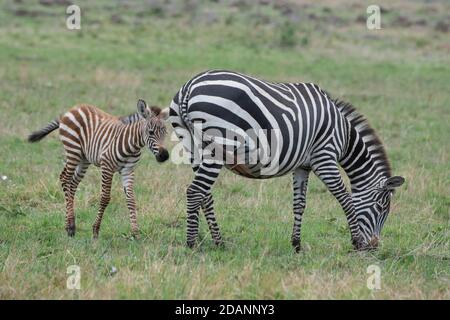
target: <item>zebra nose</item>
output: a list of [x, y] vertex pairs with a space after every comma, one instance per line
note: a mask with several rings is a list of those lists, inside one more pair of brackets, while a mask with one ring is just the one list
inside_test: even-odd
[[379, 238], [377, 236], [373, 236], [369, 242], [369, 246], [372, 248], [374, 248], [374, 249], [378, 247], [379, 243]]
[[169, 154], [167, 150], [168, 149], [162, 148], [160, 146], [159, 151], [155, 158], [158, 162], [162, 162], [166, 161], [169, 157]]

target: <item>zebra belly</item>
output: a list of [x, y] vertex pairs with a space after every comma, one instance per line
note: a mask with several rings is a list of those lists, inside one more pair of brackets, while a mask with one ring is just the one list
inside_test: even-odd
[[300, 150], [292, 150], [288, 153], [280, 152], [282, 153], [261, 153], [254, 149], [248, 148], [244, 146], [237, 147], [234, 151], [228, 151], [224, 145], [223, 147], [223, 159], [225, 167], [234, 173], [245, 177], [257, 179], [269, 179], [267, 178], [282, 176], [291, 172], [299, 167], [309, 167], [310, 158], [307, 152], [305, 153]]
[[289, 167], [283, 167], [279, 166], [279, 163], [274, 163], [264, 164], [260, 162], [256, 163], [247, 163], [237, 162], [235, 163], [225, 162], [225, 167], [229, 170], [238, 175], [254, 179], [266, 179], [274, 177], [282, 176], [290, 172], [294, 169], [300, 165], [296, 165], [291, 168]]
[[275, 177], [280, 177], [290, 173], [298, 168], [302, 168], [306, 170], [311, 170], [310, 162], [303, 162], [294, 165], [288, 168], [279, 168], [278, 170], [267, 168], [261, 168], [255, 169], [254, 165], [242, 164], [225, 164], [226, 168], [235, 174], [249, 178], [254, 179], [267, 179]]
[[92, 164], [98, 167], [100, 167], [101, 159], [101, 151], [93, 150], [89, 150], [92, 148], [87, 148], [86, 145], [83, 149], [84, 155], [87, 161]]
[[234, 173], [241, 176], [254, 179], [263, 179], [270, 178], [269, 176], [265, 176], [261, 175], [261, 171], [259, 170], [252, 170], [253, 168], [245, 164], [236, 164], [234, 165], [226, 164], [225, 167]]

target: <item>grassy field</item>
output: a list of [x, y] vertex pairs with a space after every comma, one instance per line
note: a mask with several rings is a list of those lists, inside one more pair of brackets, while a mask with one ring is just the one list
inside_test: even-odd
[[[299, 1], [249, 1], [77, 1], [82, 11], [81, 30], [69, 31], [65, 25], [67, 1], [9, 1], [2, 1], [0, 15], [0, 176], [4, 176], [0, 181], [0, 299], [57, 299], [152, 299], [243, 298], [247, 299], [386, 298], [450, 299], [450, 166], [449, 162], [450, 80], [449, 5], [447, 1], [377, 1], [382, 7], [381, 30], [367, 30], [365, 22], [367, 6], [360, 1], [319, 1], [309, 4]], [[289, 244], [293, 220], [291, 205], [291, 176], [265, 181], [252, 181], [223, 170], [214, 190], [217, 215], [226, 243], [225, 249], [214, 248], [203, 217], [200, 228], [201, 246], [195, 250], [185, 248], [185, 190], [192, 178], [190, 166], [169, 163], [158, 164], [150, 154], [145, 154], [137, 170], [136, 189], [139, 209], [138, 218], [142, 234], [139, 240], [131, 240], [128, 213], [118, 177], [114, 181], [111, 204], [106, 211], [98, 241], [90, 238], [100, 194], [100, 172], [93, 166], [78, 189], [76, 201], [77, 233], [75, 238], [68, 238], [64, 230], [64, 201], [58, 178], [63, 165], [62, 147], [55, 133], [39, 144], [27, 144], [26, 136], [75, 104], [82, 102], [94, 104], [115, 115], [129, 114], [135, 110], [137, 98], [142, 97], [154, 104], [166, 106], [182, 84], [196, 73], [211, 68], [231, 69], [274, 81], [316, 82], [335, 96], [351, 101], [371, 122], [384, 142], [395, 174], [404, 176], [407, 181], [395, 196], [392, 209], [383, 231], [381, 249], [371, 253], [353, 253], [344, 214], [335, 200], [315, 176], [311, 178], [302, 233], [304, 251], [296, 255]], [[368, 265], [381, 267], [381, 290], [369, 290], [366, 285]], [[79, 265], [81, 269], [81, 290], [67, 290], [68, 265]]]

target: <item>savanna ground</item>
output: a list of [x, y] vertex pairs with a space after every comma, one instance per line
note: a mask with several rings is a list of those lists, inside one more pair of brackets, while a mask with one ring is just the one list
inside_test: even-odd
[[[367, 30], [365, 21], [367, 4], [362, 1], [266, 1], [75, 1], [82, 9], [81, 31], [69, 31], [65, 26], [67, 1], [9, 1], [2, 1], [0, 15], [0, 176], [0, 251], [0, 299], [140, 298], [209, 298], [283, 298], [288, 299], [309, 298], [450, 298], [449, 155], [450, 89], [450, 4], [446, 1], [375, 1], [381, 8], [381, 30]], [[165, 107], [182, 84], [196, 73], [211, 68], [231, 69], [274, 81], [315, 82], [335, 96], [352, 102], [370, 121], [384, 141], [395, 174], [404, 176], [407, 183], [395, 194], [391, 214], [383, 231], [381, 249], [372, 253], [352, 253], [345, 217], [338, 204], [315, 176], [311, 178], [302, 236], [304, 251], [296, 255], [289, 244], [293, 220], [291, 205], [291, 176], [265, 181], [253, 181], [223, 171], [214, 191], [217, 215], [226, 243], [225, 249], [215, 249], [202, 217], [200, 247], [194, 251], [185, 247], [185, 190], [193, 176], [189, 165], [158, 164], [149, 153], [145, 153], [137, 170], [136, 188], [141, 236], [139, 240], [130, 239], [128, 213], [118, 177], [114, 181], [111, 203], [106, 212], [98, 241], [91, 240], [91, 229], [100, 195], [100, 173], [93, 166], [81, 184], [76, 197], [77, 233], [75, 238], [68, 238], [64, 230], [64, 201], [58, 178], [63, 165], [62, 147], [55, 133], [34, 146], [26, 142], [27, 135], [76, 103], [85, 102], [97, 105], [109, 113], [123, 115], [134, 111], [138, 97]], [[81, 290], [66, 290], [67, 268], [70, 264], [81, 267]], [[367, 267], [374, 264], [381, 268], [381, 290], [367, 289]]]

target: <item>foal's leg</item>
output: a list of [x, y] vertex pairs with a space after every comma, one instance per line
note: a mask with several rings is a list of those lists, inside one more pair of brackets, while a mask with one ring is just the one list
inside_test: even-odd
[[297, 253], [301, 250], [301, 231], [302, 217], [306, 204], [306, 196], [308, 180], [310, 171], [301, 168], [297, 168], [293, 173], [293, 192], [294, 190], [293, 201], [294, 223], [292, 237], [292, 244], [294, 248]]
[[73, 237], [75, 234], [75, 220], [73, 200], [74, 200], [74, 195], [71, 191], [71, 186], [73, 177], [77, 164], [71, 161], [67, 160], [65, 165], [60, 175], [60, 180], [62, 188], [64, 193], [66, 209], [65, 224], [65, 229], [69, 237]]
[[78, 157], [72, 156], [68, 157], [64, 168], [60, 175], [60, 179], [63, 190], [65, 195], [66, 209], [66, 217], [65, 228], [69, 236], [74, 236], [76, 227], [75, 226], [74, 199], [77, 187], [80, 182], [84, 176], [89, 165], [88, 163]]
[[86, 162], [87, 161], [83, 161], [79, 164], [78, 164], [75, 170], [72, 180], [71, 184], [71, 188], [74, 194], [75, 194], [78, 186], [81, 181], [84, 177], [89, 167], [90, 163]]
[[[211, 188], [216, 180], [223, 165], [213, 161], [204, 161], [197, 169], [193, 181], [187, 189], [187, 247], [194, 247], [198, 237], [199, 215], [200, 208], [206, 199], [205, 206], [209, 217], [208, 222], [211, 223], [215, 222], [216, 227], [212, 228], [215, 230], [218, 229], [217, 223], [215, 221], [214, 213], [212, 210], [212, 202], [209, 203], [207, 200], [209, 196], [213, 197], [210, 194]], [[221, 239], [216, 236], [215, 240]], [[214, 238], [214, 233], [212, 233], [212, 234]]]
[[139, 230], [137, 223], [136, 214], [136, 204], [133, 186], [134, 184], [134, 171], [129, 169], [125, 169], [120, 172], [122, 179], [122, 184], [123, 186], [128, 208], [130, 213], [131, 232], [134, 237], [138, 236]]
[[93, 237], [97, 239], [99, 231], [104, 212], [109, 203], [110, 199], [110, 195], [112, 180], [114, 172], [109, 168], [105, 166], [102, 166], [101, 171], [101, 183], [102, 187], [100, 203], [99, 210], [95, 221], [93, 225]]
[[66, 229], [70, 237], [75, 234], [75, 228], [76, 230], [75, 224], [74, 201], [75, 195], [79, 184], [83, 178], [90, 164], [82, 160], [76, 167], [73, 173], [71, 181], [66, 184], [66, 188], [68, 189], [67, 193], [69, 198], [69, 202], [71, 205], [71, 210], [69, 215], [68, 223], [66, 222], [68, 226]]

